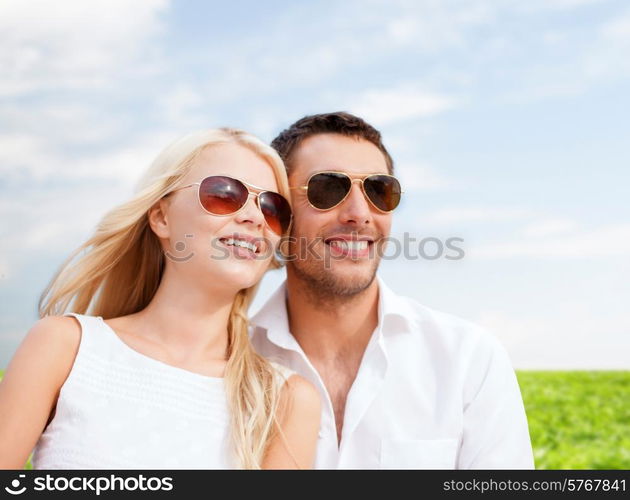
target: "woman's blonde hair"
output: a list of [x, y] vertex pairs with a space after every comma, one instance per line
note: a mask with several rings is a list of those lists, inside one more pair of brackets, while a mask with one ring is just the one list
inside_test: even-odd
[[[210, 146], [228, 143], [234, 143], [250, 149], [266, 161], [273, 169], [280, 194], [290, 200], [287, 176], [281, 159], [274, 150], [255, 137], [241, 130], [229, 128], [220, 128], [190, 134], [173, 143], [161, 152], [138, 183], [135, 196], [129, 201], [113, 209], [102, 218], [93, 236], [70, 255], [47, 286], [39, 300], [39, 317], [62, 314], [69, 310], [82, 314], [90, 314], [107, 319], [135, 313], [145, 308], [156, 294], [166, 264], [165, 256], [158, 238], [149, 225], [148, 212], [155, 203], [180, 185], [203, 149]], [[255, 292], [256, 286], [238, 291], [231, 310], [228, 325], [228, 357], [225, 375], [225, 383], [231, 415], [231, 429], [237, 463], [244, 468], [260, 468], [268, 443], [276, 431], [275, 418], [279, 404], [280, 384], [270, 363], [254, 351], [249, 340], [247, 311]], [[273, 258], [270, 267], [278, 267], [278, 262]]]

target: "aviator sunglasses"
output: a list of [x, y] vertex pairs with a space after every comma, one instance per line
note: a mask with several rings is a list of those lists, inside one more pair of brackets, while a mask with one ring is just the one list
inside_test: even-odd
[[399, 182], [394, 176], [387, 174], [372, 174], [354, 179], [343, 172], [331, 171], [317, 172], [310, 176], [306, 185], [292, 188], [306, 191], [308, 201], [313, 208], [320, 210], [329, 210], [341, 204], [347, 197], [354, 182], [360, 182], [363, 193], [372, 206], [381, 212], [386, 213], [393, 211], [398, 205], [403, 192]]
[[292, 219], [292, 212], [288, 202], [281, 194], [258, 187], [228, 176], [209, 176], [200, 181], [175, 189], [174, 191], [198, 185], [198, 199], [203, 209], [210, 214], [218, 216], [232, 215], [240, 211], [246, 204], [250, 194], [255, 195], [258, 208], [262, 213], [267, 224], [272, 231], [281, 236], [288, 230]]

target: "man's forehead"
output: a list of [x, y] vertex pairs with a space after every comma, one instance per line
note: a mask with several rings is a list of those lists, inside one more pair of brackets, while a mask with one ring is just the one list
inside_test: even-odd
[[307, 177], [315, 172], [329, 170], [342, 171], [352, 174], [387, 173], [387, 166], [384, 154], [372, 143], [364, 139], [336, 134], [319, 134], [303, 139], [292, 155], [291, 168], [291, 177]]

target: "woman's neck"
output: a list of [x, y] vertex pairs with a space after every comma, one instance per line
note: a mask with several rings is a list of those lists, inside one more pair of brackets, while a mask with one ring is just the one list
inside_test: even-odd
[[146, 337], [167, 349], [172, 356], [182, 361], [209, 359], [225, 359], [228, 340], [228, 321], [236, 293], [229, 293], [224, 289], [210, 290], [206, 288], [196, 288], [187, 280], [183, 280], [165, 273], [156, 293], [147, 307], [133, 316]]

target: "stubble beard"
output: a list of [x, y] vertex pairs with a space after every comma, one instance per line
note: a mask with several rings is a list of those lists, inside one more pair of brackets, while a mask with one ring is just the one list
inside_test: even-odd
[[351, 302], [360, 296], [375, 280], [380, 259], [375, 256], [370, 262], [369, 268], [352, 276], [344, 276], [343, 274], [335, 273], [334, 264], [327, 269], [325, 260], [316, 260], [312, 259], [289, 261], [287, 265], [302, 285], [304, 290], [313, 304], [321, 308]]

